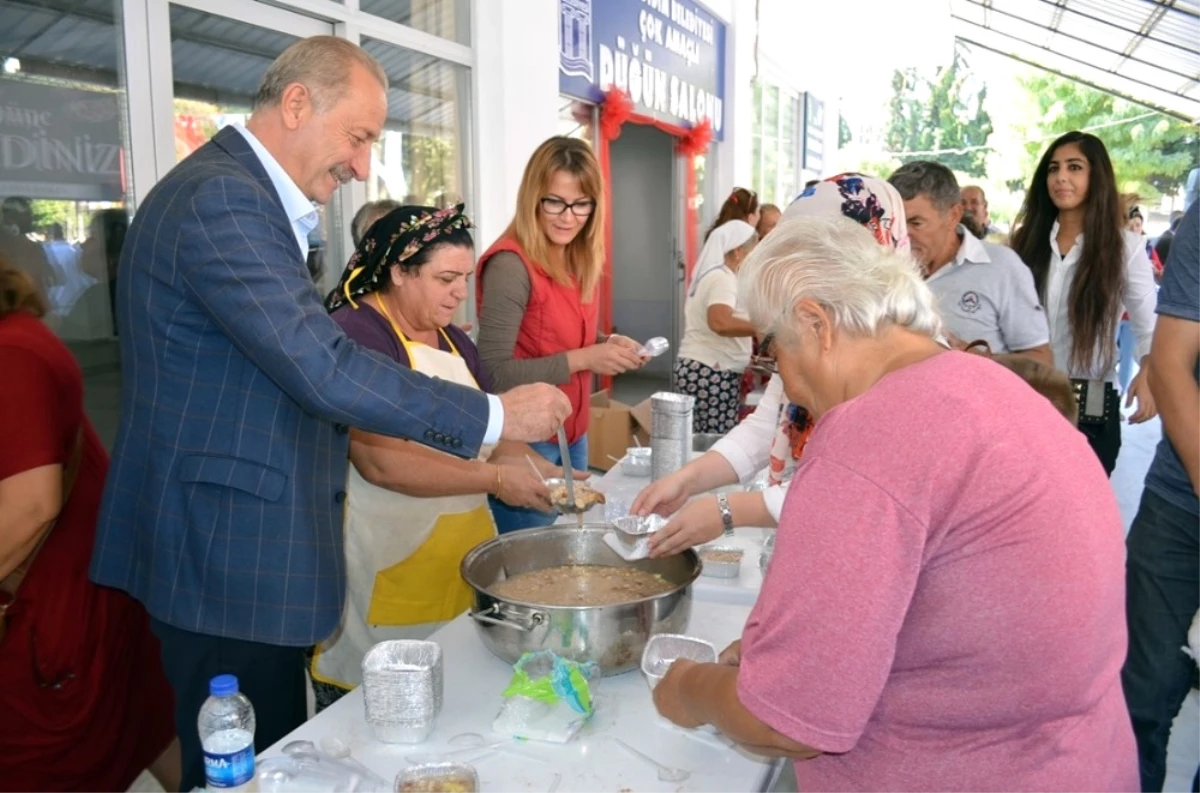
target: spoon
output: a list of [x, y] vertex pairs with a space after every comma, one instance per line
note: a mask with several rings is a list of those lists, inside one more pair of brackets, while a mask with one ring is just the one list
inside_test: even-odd
[[660, 781], [676, 783], [686, 781], [690, 776], [690, 771], [683, 769], [666, 766], [649, 757], [619, 738], [609, 736], [612, 740], [631, 753], [648, 763], [656, 767]]

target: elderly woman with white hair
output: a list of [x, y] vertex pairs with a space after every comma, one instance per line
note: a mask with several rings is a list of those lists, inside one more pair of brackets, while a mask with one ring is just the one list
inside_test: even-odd
[[[653, 512], [671, 516], [670, 522], [651, 539], [651, 555], [656, 557], [673, 554], [719, 537], [736, 526], [776, 526], [783, 503], [785, 490], [815, 424], [804, 407], [787, 402], [779, 376], [773, 374], [755, 410], [715, 444], [710, 451], [645, 488], [633, 502], [632, 512], [644, 515]], [[859, 173], [845, 173], [812, 184], [784, 211], [782, 222], [798, 217], [847, 217], [865, 226], [879, 244], [892, 249], [908, 250], [908, 243], [903, 201], [889, 182]], [[750, 480], [766, 467], [769, 486], [763, 491], [736, 493], [696, 499], [684, 507], [688, 499], [716, 488]]]
[[1138, 784], [1136, 749], [1118, 675], [1125, 653], [1122, 523], [1113, 494], [1084, 437], [1021, 378], [985, 358], [948, 350], [934, 340], [941, 327], [930, 295], [911, 256], [879, 245], [862, 227], [847, 219], [799, 218], [782, 223], [744, 263], [738, 293], [758, 331], [774, 333], [779, 373], [790, 401], [807, 406], [819, 424], [799, 462], [781, 513], [775, 556], [740, 643], [728, 648], [717, 665], [676, 661], [653, 694], [660, 713], [685, 728], [710, 723], [753, 752], [794, 758], [800, 790], [1134, 790]]
[[737, 422], [742, 376], [751, 359], [754, 328], [736, 313], [736, 272], [759, 239], [755, 227], [741, 220], [730, 220], [712, 230], [701, 252], [684, 307], [685, 328], [674, 370], [674, 390], [694, 397], [693, 428], [694, 432], [724, 434], [734, 427]]

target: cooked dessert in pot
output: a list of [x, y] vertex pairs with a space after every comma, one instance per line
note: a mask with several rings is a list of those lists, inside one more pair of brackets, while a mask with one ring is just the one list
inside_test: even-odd
[[618, 567], [595, 565], [563, 565], [519, 574], [487, 587], [490, 594], [504, 599], [550, 606], [602, 606], [638, 600], [667, 592], [675, 586], [658, 575], [631, 567]]

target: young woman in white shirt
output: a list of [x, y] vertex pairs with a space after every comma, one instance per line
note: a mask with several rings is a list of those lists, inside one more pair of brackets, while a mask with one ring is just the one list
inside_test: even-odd
[[1071, 131], [1053, 142], [1040, 161], [1014, 225], [1011, 246], [1031, 268], [1040, 297], [1047, 312], [1055, 365], [1073, 380], [1080, 403], [1078, 425], [1110, 476], [1121, 446], [1120, 394], [1118, 390], [1116, 336], [1122, 312], [1128, 310], [1141, 369], [1128, 388], [1126, 406], [1139, 405], [1129, 422], [1144, 422], [1157, 414], [1148, 384], [1148, 356], [1155, 319], [1156, 294], [1152, 266], [1138, 237], [1126, 230], [1112, 164], [1103, 143], [1095, 135]]

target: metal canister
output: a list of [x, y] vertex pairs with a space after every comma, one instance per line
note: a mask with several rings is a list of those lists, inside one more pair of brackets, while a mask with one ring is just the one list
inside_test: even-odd
[[681, 469], [691, 458], [692, 448], [694, 397], [668, 392], [657, 392], [651, 398], [651, 476], [654, 481]]

